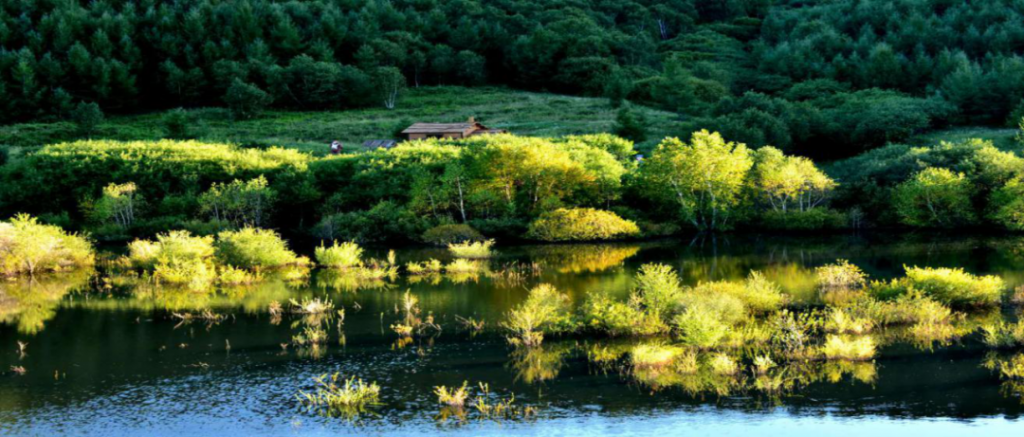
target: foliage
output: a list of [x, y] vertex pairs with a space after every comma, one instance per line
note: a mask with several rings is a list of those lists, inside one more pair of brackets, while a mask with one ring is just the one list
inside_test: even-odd
[[847, 260], [840, 259], [833, 263], [815, 268], [817, 285], [824, 291], [847, 290], [857, 290], [863, 288], [867, 283], [868, 276], [857, 266], [852, 264]]
[[544, 213], [531, 223], [526, 235], [527, 237], [545, 241], [577, 241], [606, 240], [637, 236], [640, 230], [634, 222], [623, 219], [612, 212], [588, 208], [581, 208], [567, 209], [564, 208]]
[[313, 378], [315, 383], [315, 392], [309, 393], [300, 390], [296, 395], [297, 399], [310, 410], [328, 416], [350, 416], [362, 412], [367, 408], [379, 404], [380, 394], [380, 387], [375, 383], [364, 383], [362, 379], [354, 377], [343, 379], [340, 373], [335, 373], [328, 378], [326, 374]]
[[330, 247], [325, 247], [322, 242], [315, 250], [315, 258], [318, 264], [331, 268], [336, 268], [341, 269], [361, 266], [363, 249], [356, 243], [352, 242], [345, 242], [340, 244], [335, 240]]
[[486, 239], [481, 233], [469, 225], [463, 224], [443, 224], [431, 228], [424, 232], [421, 238], [424, 242], [438, 246], [447, 246], [450, 244], [454, 244], [478, 241], [482, 241]]
[[616, 116], [615, 123], [612, 128], [612, 132], [616, 135], [635, 142], [642, 142], [646, 140], [647, 121], [642, 114], [634, 111], [628, 105], [619, 109]]
[[22, 274], [34, 275], [38, 273], [66, 270], [72, 268], [89, 266], [94, 263], [94, 255], [91, 243], [83, 236], [69, 233], [57, 226], [41, 224], [36, 218], [22, 214], [0, 223], [0, 275], [7, 276]]
[[471, 259], [484, 259], [492, 257], [493, 253], [491, 249], [495, 243], [494, 240], [486, 240], [482, 241], [472, 241], [461, 243], [452, 243], [447, 246], [450, 253], [456, 258]]
[[192, 236], [188, 231], [172, 231], [156, 236], [156, 241], [146, 240], [136, 240], [129, 244], [129, 260], [135, 267], [151, 272], [154, 278], [162, 282], [179, 285], [185, 285], [190, 288], [197, 289], [207, 286], [217, 277], [213, 262], [215, 251], [213, 237]]
[[104, 115], [98, 104], [94, 103], [90, 103], [80, 102], [71, 113], [71, 118], [75, 125], [79, 135], [86, 137], [91, 137], [99, 125], [104, 119]]
[[94, 203], [91, 215], [93, 219], [102, 222], [111, 221], [122, 229], [131, 228], [135, 222], [143, 199], [136, 195], [137, 187], [134, 183], [129, 182], [124, 184], [111, 184], [103, 188], [102, 196]]
[[201, 213], [208, 215], [212, 221], [230, 223], [236, 227], [258, 227], [264, 224], [276, 199], [276, 192], [268, 186], [268, 181], [263, 175], [248, 181], [234, 180], [228, 184], [214, 182], [209, 190], [200, 195], [198, 199]]
[[976, 276], [966, 272], [960, 268], [934, 268], [906, 267], [906, 279], [909, 286], [939, 301], [955, 307], [975, 307], [999, 305], [1006, 287], [1002, 279], [996, 276]]
[[513, 308], [509, 313], [504, 326], [512, 333], [511, 342], [530, 347], [539, 346], [545, 333], [556, 333], [565, 331], [571, 328], [573, 324], [569, 306], [569, 299], [567, 295], [558, 292], [556, 288], [548, 284], [541, 284], [531, 289], [525, 301]]
[[975, 219], [971, 202], [971, 184], [962, 173], [956, 174], [945, 168], [928, 168], [915, 175], [912, 179], [897, 186], [894, 195], [894, 204], [896, 212], [904, 224], [921, 227], [951, 227], [972, 223]]
[[767, 203], [773, 211], [789, 212], [791, 204], [801, 212], [813, 209], [827, 200], [836, 183], [817, 168], [811, 160], [803, 157], [785, 155], [779, 150], [773, 147], [764, 147], [754, 152], [754, 164], [751, 177], [751, 183], [760, 200]]
[[193, 121], [188, 111], [181, 108], [177, 108], [166, 113], [163, 117], [161, 121], [163, 125], [165, 136], [172, 139], [188, 139], [194, 137], [192, 125]]
[[729, 228], [730, 215], [739, 204], [741, 191], [753, 162], [745, 145], [725, 141], [720, 135], [706, 131], [694, 132], [690, 143], [686, 144], [675, 138], [664, 140], [640, 169], [647, 187], [644, 195], [656, 201], [677, 206], [684, 219], [700, 230], [716, 230]]
[[263, 111], [273, 100], [272, 96], [259, 88], [253, 85], [236, 78], [228, 88], [223, 98], [224, 103], [228, 106], [233, 116], [238, 119], [250, 119], [259, 116]]
[[280, 267], [297, 263], [299, 260], [295, 253], [288, 249], [286, 243], [277, 232], [271, 230], [247, 227], [236, 231], [225, 231], [218, 234], [216, 244], [216, 256], [221, 263], [231, 266], [254, 270]]

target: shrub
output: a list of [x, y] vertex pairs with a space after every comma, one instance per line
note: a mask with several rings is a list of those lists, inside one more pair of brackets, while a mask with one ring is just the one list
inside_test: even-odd
[[527, 299], [509, 312], [505, 327], [511, 331], [513, 336], [510, 340], [513, 344], [521, 344], [527, 346], [538, 346], [543, 340], [543, 334], [563, 332], [572, 328], [569, 297], [565, 294], [558, 292], [556, 288], [548, 284], [541, 284], [530, 290]]
[[990, 207], [992, 211], [989, 217], [994, 221], [1012, 230], [1024, 230], [1024, 177], [1018, 176], [1008, 181], [1001, 187], [995, 190], [991, 196], [991, 203]]
[[715, 353], [708, 361], [708, 365], [713, 373], [719, 375], [735, 375], [740, 371], [739, 366], [733, 358], [724, 353]]
[[94, 255], [91, 243], [83, 236], [67, 233], [58, 226], [41, 224], [34, 218], [27, 215], [18, 215], [6, 222], [0, 222], [0, 274], [8, 276], [26, 273], [30, 275], [47, 271], [57, 271], [69, 268], [93, 265]]
[[839, 259], [835, 263], [822, 266], [815, 269], [817, 281], [819, 288], [825, 291], [840, 290], [855, 290], [863, 288], [867, 282], [867, 276], [860, 268], [846, 260]]
[[255, 86], [244, 82], [236, 78], [227, 90], [223, 98], [224, 103], [228, 106], [231, 111], [233, 117], [240, 119], [249, 119], [258, 116], [268, 106], [273, 102], [273, 97], [267, 93]]
[[72, 111], [70, 115], [72, 120], [75, 125], [79, 135], [87, 137], [91, 136], [95, 131], [99, 124], [103, 122], [104, 118], [103, 112], [98, 104], [92, 103], [79, 102], [77, 106]]
[[244, 228], [237, 231], [225, 231], [218, 234], [218, 240], [216, 244], [216, 254], [218, 259], [225, 264], [247, 269], [258, 269], [279, 267], [299, 262], [296, 254], [287, 248], [287, 244], [278, 233], [272, 230], [253, 228]]
[[983, 340], [988, 347], [999, 348], [1008, 348], [1024, 346], [1024, 321], [1014, 323], [1008, 323], [1002, 322], [986, 325], [982, 327], [983, 335]]
[[192, 137], [192, 122], [191, 117], [187, 111], [182, 108], [177, 108], [164, 114], [161, 120], [165, 135], [165, 137], [173, 139], [187, 139]]
[[464, 224], [446, 224], [433, 227], [424, 232], [421, 238], [425, 243], [441, 246], [447, 246], [451, 244], [455, 244], [485, 240], [484, 236], [471, 226]]
[[646, 264], [641, 266], [635, 277], [636, 290], [647, 312], [654, 318], [660, 319], [668, 317], [675, 309], [682, 294], [682, 288], [677, 274], [670, 266], [662, 264]]
[[761, 272], [756, 271], [752, 271], [749, 275], [740, 294], [736, 296], [742, 300], [747, 306], [751, 310], [756, 313], [767, 313], [777, 310], [782, 307], [785, 301], [785, 297], [782, 292], [781, 287], [767, 279]]
[[848, 336], [829, 335], [825, 343], [822, 348], [822, 352], [826, 359], [832, 360], [863, 361], [872, 359], [875, 354], [875, 342], [871, 336], [852, 337]]
[[841, 212], [825, 208], [813, 208], [803, 211], [790, 211], [786, 212], [774, 210], [766, 211], [761, 218], [762, 226], [767, 229], [786, 230], [808, 230], [841, 229], [848, 227], [849, 223], [848, 216]]
[[450, 244], [448, 246], [449, 251], [455, 258], [476, 259], [484, 259], [492, 257], [493, 255], [491, 248], [494, 244], [494, 240], [485, 240], [487, 241], [470, 242]]
[[968, 307], [991, 306], [1000, 304], [1005, 285], [1001, 278], [994, 276], [975, 276], [959, 268], [928, 268], [906, 267], [906, 280], [911, 287], [946, 304], [956, 307]]
[[208, 236], [202, 237], [192, 236], [188, 231], [172, 231], [157, 235], [156, 241], [144, 240], [136, 240], [129, 244], [129, 261], [135, 266], [151, 272], [155, 279], [166, 283], [187, 285], [191, 288], [201, 288], [210, 284], [216, 278], [216, 272], [212, 262], [215, 251], [213, 237]]
[[944, 168], [927, 168], [917, 174], [910, 180], [900, 184], [895, 189], [893, 197], [895, 210], [903, 224], [919, 227], [950, 227], [973, 223], [975, 219], [971, 202], [972, 187], [963, 173], [956, 173]]
[[670, 329], [660, 318], [654, 317], [642, 308], [641, 298], [635, 293], [628, 302], [621, 302], [611, 299], [606, 292], [591, 292], [581, 309], [581, 313], [585, 326], [613, 336], [620, 335], [652, 335], [665, 333]]
[[452, 274], [471, 274], [480, 272], [484, 270], [484, 266], [482, 262], [461, 258], [459, 259], [455, 259], [444, 267], [445, 272]]
[[678, 330], [681, 341], [685, 344], [704, 349], [714, 348], [728, 334], [730, 327], [721, 321], [718, 312], [702, 305], [692, 305], [676, 316], [673, 321]]
[[320, 246], [315, 249], [314, 255], [318, 264], [330, 268], [343, 269], [347, 268], [358, 267], [362, 265], [362, 258], [363, 250], [356, 242], [347, 242], [339, 244], [337, 241], [333, 241], [331, 247], [325, 247], [322, 242]]
[[264, 224], [277, 196], [275, 190], [269, 187], [268, 179], [261, 175], [256, 178], [248, 181], [236, 180], [226, 184], [213, 182], [209, 190], [199, 196], [200, 212], [209, 216], [212, 221], [229, 223], [237, 227], [258, 227]]
[[588, 208], [578, 208], [566, 209], [562, 208], [543, 214], [531, 223], [526, 234], [527, 237], [544, 241], [573, 241], [606, 240], [637, 236], [641, 233], [635, 222], [624, 219], [612, 212]]

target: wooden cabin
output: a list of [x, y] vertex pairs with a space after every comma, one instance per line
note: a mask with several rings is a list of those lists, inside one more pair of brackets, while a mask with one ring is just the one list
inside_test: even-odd
[[416, 123], [410, 126], [401, 132], [405, 139], [409, 140], [413, 140], [429, 138], [451, 138], [455, 139], [466, 138], [475, 135], [486, 134], [507, 133], [507, 130], [501, 129], [491, 129], [475, 121], [474, 117], [470, 117], [467, 122], [459, 123]]

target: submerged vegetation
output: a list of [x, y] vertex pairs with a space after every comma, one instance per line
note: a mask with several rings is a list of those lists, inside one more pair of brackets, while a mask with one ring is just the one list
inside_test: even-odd
[[345, 378], [339, 373], [335, 373], [329, 376], [325, 374], [314, 378], [315, 388], [312, 392], [299, 391], [296, 395], [301, 404], [309, 410], [325, 416], [336, 417], [338, 416], [352, 418], [378, 404], [380, 399], [380, 387], [375, 383], [366, 383], [355, 377]]

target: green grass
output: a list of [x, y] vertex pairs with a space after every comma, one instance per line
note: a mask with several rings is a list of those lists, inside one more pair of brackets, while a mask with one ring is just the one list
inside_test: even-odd
[[[301, 112], [297, 111], [269, 111], [255, 120], [233, 120], [224, 108], [202, 108], [188, 110], [194, 118], [192, 134], [200, 140], [259, 145], [276, 145], [300, 149], [317, 154], [327, 154], [330, 141], [341, 140], [350, 151], [366, 140], [391, 138], [396, 128], [404, 122], [461, 122], [472, 116], [489, 127], [507, 129], [514, 134], [536, 136], [557, 136], [611, 131], [617, 113], [604, 98], [579, 97], [518, 91], [502, 88], [422, 87], [408, 89], [395, 109], [373, 108], [338, 111]], [[74, 139], [76, 130], [70, 122], [33, 123], [0, 126], [0, 147], [9, 147], [15, 158], [28, 148]], [[159, 139], [165, 135], [162, 119], [166, 111], [145, 114], [110, 116], [99, 126], [94, 138], [125, 140]], [[649, 122], [648, 141], [637, 148], [647, 150], [669, 133], [669, 127], [676, 116], [672, 113], [643, 107], [637, 107]]]

